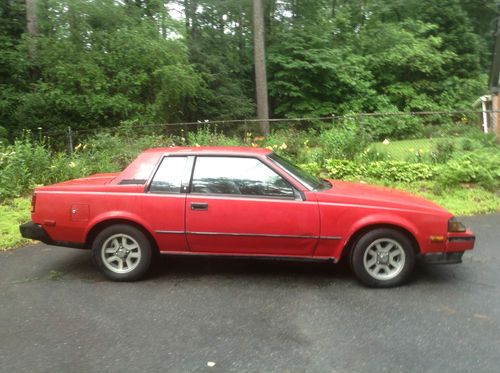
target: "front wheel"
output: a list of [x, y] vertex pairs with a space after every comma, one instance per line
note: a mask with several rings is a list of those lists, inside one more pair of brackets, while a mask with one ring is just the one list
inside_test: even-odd
[[366, 233], [357, 241], [351, 254], [351, 268], [358, 279], [364, 284], [370, 287], [392, 287], [401, 285], [408, 279], [413, 270], [415, 262], [415, 252], [412, 244], [406, 235], [396, 230], [385, 228], [375, 229]]
[[92, 249], [94, 261], [101, 272], [107, 277], [115, 281], [134, 281], [139, 279], [146, 273], [150, 266], [152, 254], [151, 245], [146, 236], [138, 229], [132, 226], [124, 224], [116, 224], [103, 229], [95, 238], [92, 245]]

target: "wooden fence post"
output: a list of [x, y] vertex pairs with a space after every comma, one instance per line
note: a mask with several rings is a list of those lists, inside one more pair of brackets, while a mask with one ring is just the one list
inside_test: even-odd
[[68, 153], [71, 154], [73, 153], [73, 136], [72, 132], [71, 127], [68, 126], [67, 129], [67, 141], [68, 139], [67, 145]]

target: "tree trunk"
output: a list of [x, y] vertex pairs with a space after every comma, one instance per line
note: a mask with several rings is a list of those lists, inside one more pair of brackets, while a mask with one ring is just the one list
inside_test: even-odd
[[196, 12], [198, 5], [196, 0], [184, 0], [185, 23], [186, 31], [186, 35], [192, 40], [196, 39], [197, 33], [197, 27]]
[[243, 32], [244, 28], [244, 19], [243, 8], [241, 4], [240, 6], [240, 15], [239, 17], [237, 29], [236, 29], [238, 41], [238, 49], [240, 65], [243, 65], [245, 61], [245, 37]]
[[39, 35], [38, 22], [37, 14], [38, 6], [38, 0], [25, 0], [26, 12], [27, 28], [28, 38], [29, 36], [28, 43], [28, 51], [30, 59], [36, 59], [36, 39]]
[[254, 28], [253, 32], [254, 36], [254, 53], [255, 75], [256, 92], [257, 118], [261, 121], [259, 121], [261, 133], [266, 136], [269, 135], [269, 118], [268, 99], [267, 82], [266, 69], [265, 52], [264, 29], [264, 17], [262, 4], [262, 0], [253, 0], [253, 22]]

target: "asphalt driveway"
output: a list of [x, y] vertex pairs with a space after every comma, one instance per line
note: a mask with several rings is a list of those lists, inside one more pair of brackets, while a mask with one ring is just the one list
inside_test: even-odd
[[466, 254], [462, 265], [420, 267], [409, 285], [397, 289], [375, 290], [360, 286], [346, 268], [324, 264], [205, 258], [163, 258], [162, 262], [145, 281], [134, 283], [111, 283], [94, 270], [89, 252], [48, 246], [40, 244], [0, 254], [0, 371], [9, 372], [238, 372], [439, 372], [500, 372], [500, 214], [463, 219], [478, 235], [476, 251]]

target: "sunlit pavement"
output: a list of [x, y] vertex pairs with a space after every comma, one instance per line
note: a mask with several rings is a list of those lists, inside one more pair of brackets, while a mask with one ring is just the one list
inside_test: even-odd
[[500, 214], [464, 218], [478, 236], [475, 252], [465, 254], [463, 265], [420, 266], [410, 284], [397, 289], [374, 290], [361, 287], [345, 267], [310, 263], [205, 258], [164, 257], [146, 280], [135, 283], [113, 283], [106, 280], [94, 269], [89, 252], [48, 246], [39, 244], [0, 254], [0, 372], [181, 372], [199, 371], [268, 372], [456, 372], [463, 371], [498, 372], [500, 365]]

